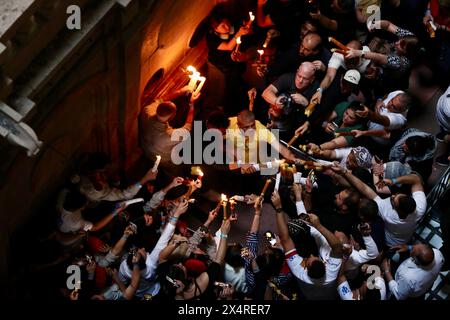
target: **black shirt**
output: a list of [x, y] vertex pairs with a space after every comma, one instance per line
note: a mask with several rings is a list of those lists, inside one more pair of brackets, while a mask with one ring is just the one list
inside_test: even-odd
[[[283, 75], [276, 80], [272, 85], [276, 87], [279, 95], [284, 94], [289, 95], [297, 93], [301, 94], [309, 101], [319, 86], [319, 82], [316, 80], [309, 85], [309, 86], [302, 90], [297, 89], [295, 83], [296, 73], [289, 73]], [[298, 124], [304, 118], [304, 114], [305, 106], [299, 105], [292, 101], [288, 106], [284, 108], [281, 117], [276, 121], [277, 128], [283, 131], [290, 130]]]

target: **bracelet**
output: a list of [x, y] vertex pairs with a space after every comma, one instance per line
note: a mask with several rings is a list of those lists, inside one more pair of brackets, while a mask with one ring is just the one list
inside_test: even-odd
[[139, 182], [138, 182], [134, 185], [140, 189], [141, 187], [142, 189], [142, 184]]
[[219, 233], [219, 238], [226, 239], [228, 238], [228, 235], [227, 234]]
[[178, 217], [173, 217], [175, 216], [169, 218], [169, 223], [172, 222], [177, 223], [178, 219]]
[[283, 212], [283, 208], [281, 206], [280, 208], [276, 208], [276, 213], [282, 213]]
[[400, 186], [402, 185], [400, 184], [399, 184], [397, 179], [395, 178], [393, 178], [392, 181], [393, 184], [399, 187]]
[[133, 263], [133, 268], [137, 268], [136, 267], [140, 268], [139, 265], [139, 263]]
[[315, 91], [322, 93], [323, 93], [323, 91], [324, 89], [320, 87]]
[[412, 245], [408, 245], [407, 249], [408, 247], [408, 251], [410, 251], [411, 252], [413, 248], [413, 246]]
[[124, 234], [122, 237], [122, 239], [127, 240], [129, 236]]

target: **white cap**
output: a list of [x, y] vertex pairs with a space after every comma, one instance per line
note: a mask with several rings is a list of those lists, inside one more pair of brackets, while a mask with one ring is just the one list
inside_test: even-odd
[[356, 70], [355, 69], [351, 69], [346, 72], [344, 76], [344, 80], [345, 80], [355, 85], [358, 85], [361, 78], [361, 77], [360, 73]]

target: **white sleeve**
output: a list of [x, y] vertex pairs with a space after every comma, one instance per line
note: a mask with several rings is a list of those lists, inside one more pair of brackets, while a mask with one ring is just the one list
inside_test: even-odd
[[303, 201], [299, 201], [295, 203], [297, 204], [296, 205], [297, 215], [300, 215], [302, 213], [307, 213], [306, 209], [304, 205], [304, 202]]
[[387, 217], [389, 212], [389, 208], [386, 207], [385, 202], [381, 197], [378, 196], [373, 200], [377, 203], [378, 207], [378, 214], [383, 220]]
[[358, 250], [360, 251], [353, 250], [350, 256], [350, 258], [352, 262], [352, 264], [357, 265], [361, 265], [371, 260], [376, 258], [378, 256], [379, 252], [376, 244], [372, 237], [370, 235], [363, 238], [366, 248], [366, 250]]
[[320, 252], [320, 249], [326, 247], [330, 248], [330, 247], [325, 237], [315, 228], [311, 226], [310, 229], [310, 233], [311, 235], [314, 239], [319, 250]]
[[417, 191], [412, 194], [412, 196], [416, 203], [416, 209], [417, 221], [421, 219], [425, 213], [427, 208], [427, 201], [425, 193], [422, 191]]
[[298, 279], [302, 281], [310, 283], [309, 277], [307, 275], [305, 268], [303, 268], [302, 264], [303, 258], [301, 257], [297, 254], [295, 248], [294, 251], [291, 251], [285, 254], [288, 265], [293, 275]]
[[159, 262], [159, 255], [162, 250], [166, 247], [169, 241], [173, 235], [175, 230], [175, 225], [168, 223], [164, 229], [156, 245], [152, 251], [147, 257], [146, 262], [147, 267], [146, 272], [146, 277], [147, 279], [151, 277], [158, 266]]
[[337, 70], [341, 67], [342, 67], [344, 63], [344, 59], [342, 55], [337, 53], [333, 53], [331, 59], [330, 59], [328, 64], [328, 68], [333, 68]]
[[407, 120], [402, 114], [396, 113], [386, 113], [388, 114], [384, 114], [384, 116], [388, 117], [390, 123], [388, 127], [385, 127], [390, 130], [395, 130], [400, 129], [406, 124]]
[[412, 292], [411, 288], [407, 285], [406, 281], [402, 281], [399, 285], [395, 280], [391, 280], [389, 283], [389, 287], [390, 291], [395, 297], [398, 300], [405, 300]]
[[351, 149], [352, 148], [339, 148], [334, 150], [336, 155], [336, 159], [340, 160], [340, 161], [344, 159], [345, 158], [347, 158], [349, 153], [350, 153]]
[[152, 197], [143, 207], [144, 212], [148, 213], [160, 206], [164, 199], [165, 195], [165, 194], [162, 190], [157, 192], [156, 192]]
[[341, 299], [342, 300], [355, 300], [353, 297], [353, 293], [349, 285], [348, 281], [345, 281], [338, 286], [338, 292]]
[[127, 200], [131, 199], [138, 193], [142, 186], [139, 184], [133, 184], [127, 188], [123, 190], [122, 190], [115, 188], [111, 188], [105, 197], [104, 197], [100, 200], [112, 201]]

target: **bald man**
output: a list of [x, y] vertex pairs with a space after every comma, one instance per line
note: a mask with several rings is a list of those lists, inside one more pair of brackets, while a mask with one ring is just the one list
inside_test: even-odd
[[285, 73], [293, 72], [302, 62], [312, 62], [318, 71], [325, 72], [330, 59], [332, 55], [330, 51], [322, 46], [322, 38], [316, 33], [310, 32], [303, 37], [295, 47], [283, 53], [275, 60], [273, 64], [268, 67], [267, 78], [269, 81]]
[[383, 271], [391, 293], [398, 300], [404, 300], [408, 298], [421, 298], [432, 286], [439, 274], [444, 263], [444, 257], [440, 251], [425, 244], [419, 244], [415, 245], [404, 245], [394, 246], [393, 249], [400, 253], [410, 251], [410, 258], [402, 262], [395, 273], [395, 279], [391, 273], [390, 261], [386, 258], [381, 265]]
[[310, 62], [303, 62], [295, 73], [284, 74], [274, 82], [266, 88], [262, 95], [265, 101], [271, 105], [269, 112], [269, 117], [271, 120], [271, 127], [280, 130], [280, 138], [283, 140], [289, 140], [293, 135], [295, 130], [300, 123], [304, 122], [304, 109], [308, 106], [309, 100], [316, 91], [318, 84], [315, 77], [316, 69], [315, 65]]

